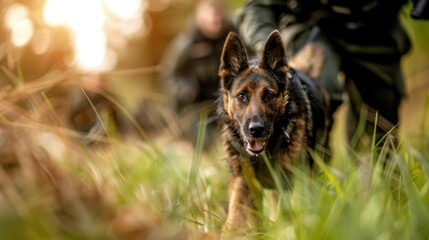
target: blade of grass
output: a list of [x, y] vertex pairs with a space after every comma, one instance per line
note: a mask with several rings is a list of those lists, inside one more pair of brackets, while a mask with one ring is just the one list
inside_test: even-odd
[[196, 181], [201, 162], [202, 153], [203, 151], [204, 143], [206, 132], [206, 127], [208, 116], [207, 112], [203, 112], [200, 117], [198, 132], [195, 149], [188, 183], [188, 191], [192, 191], [192, 188], [196, 186]]
[[342, 195], [344, 194], [344, 190], [339, 180], [335, 176], [322, 159], [318, 155], [313, 152], [310, 152], [314, 160], [318, 165], [327, 178], [333, 185], [335, 189], [338, 194]]
[[413, 230], [414, 228], [413, 234], [417, 234], [417, 236], [429, 236], [429, 230], [427, 227], [427, 222], [429, 222], [429, 205], [420, 194], [418, 189], [410, 174], [410, 169], [403, 158], [398, 159], [398, 164], [402, 174], [404, 182], [404, 188], [408, 198], [408, 212], [411, 222], [411, 226]]

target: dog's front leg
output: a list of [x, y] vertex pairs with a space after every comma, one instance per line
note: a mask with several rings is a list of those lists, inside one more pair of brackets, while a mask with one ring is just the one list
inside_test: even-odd
[[255, 219], [254, 215], [256, 208], [255, 200], [243, 176], [244, 175], [239, 174], [232, 179], [229, 185], [229, 195], [228, 216], [226, 222], [223, 226], [223, 233], [232, 232], [237, 232], [244, 233], [252, 226]]

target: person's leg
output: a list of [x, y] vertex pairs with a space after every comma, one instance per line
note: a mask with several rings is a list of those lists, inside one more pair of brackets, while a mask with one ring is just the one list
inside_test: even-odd
[[390, 73], [396, 73], [390, 76], [396, 76], [400, 77], [400, 68], [398, 64], [394, 63], [389, 65], [375, 64], [371, 65], [371, 71], [366, 65], [355, 63], [348, 66], [347, 72], [350, 80], [346, 83], [351, 105], [348, 112], [347, 129], [347, 134], [350, 140], [354, 135], [359, 125], [360, 117], [364, 118], [366, 131], [371, 137], [374, 131], [374, 126], [377, 126], [376, 139], [377, 143], [384, 138], [386, 134], [392, 130], [395, 137], [396, 128], [395, 127], [399, 122], [399, 109], [402, 96], [395, 86], [378, 77], [372, 70], [378, 67], [377, 71], [381, 72], [386, 70]]

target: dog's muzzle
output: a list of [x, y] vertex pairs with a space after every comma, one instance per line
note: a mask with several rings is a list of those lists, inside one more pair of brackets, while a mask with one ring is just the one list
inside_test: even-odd
[[263, 122], [259, 120], [251, 120], [248, 126], [248, 136], [246, 140], [246, 150], [251, 154], [258, 154], [264, 151], [268, 138], [267, 130]]

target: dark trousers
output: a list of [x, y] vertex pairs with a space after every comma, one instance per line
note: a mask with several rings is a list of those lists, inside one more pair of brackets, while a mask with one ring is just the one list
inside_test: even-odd
[[[311, 40], [316, 42], [325, 49], [326, 60], [321, 77], [321, 83], [329, 92], [331, 104], [331, 117], [343, 101], [344, 93], [347, 93], [350, 104], [347, 120], [346, 129], [349, 141], [354, 136], [358, 127], [364, 121], [365, 130], [369, 135], [373, 134], [374, 126], [377, 126], [377, 137], [376, 141], [379, 141], [397, 125], [399, 121], [399, 107], [403, 96], [404, 88], [403, 78], [400, 66], [400, 55], [396, 48], [383, 45], [369, 45], [364, 44], [348, 43], [340, 39], [336, 39], [322, 33], [321, 33]], [[297, 53], [308, 41], [311, 30], [298, 33], [290, 42], [286, 43], [291, 55]], [[396, 130], [392, 131], [394, 135]]]

